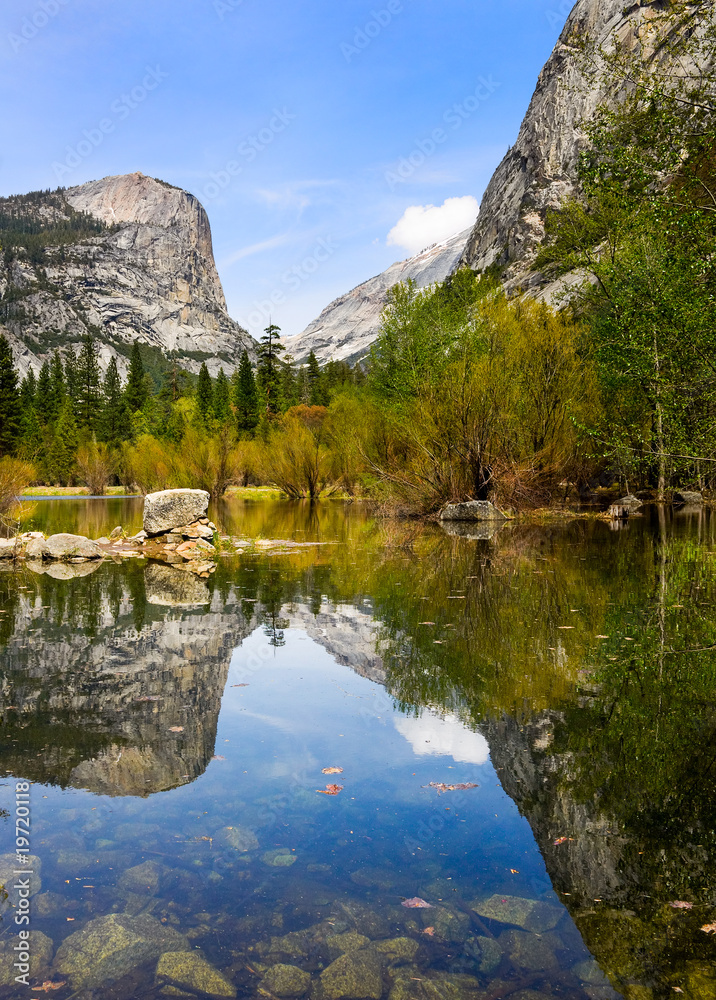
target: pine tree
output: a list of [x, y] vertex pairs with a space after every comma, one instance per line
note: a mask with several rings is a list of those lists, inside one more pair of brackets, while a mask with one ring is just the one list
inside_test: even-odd
[[310, 401], [310, 393], [311, 389], [306, 366], [302, 365], [299, 370], [297, 377], [297, 393], [299, 404], [309, 405]]
[[[69, 348], [65, 353], [64, 364], [64, 381], [66, 389], [67, 397], [72, 406], [74, 412], [77, 413], [78, 401], [77, 357], [73, 349]], [[64, 410], [64, 403], [62, 408]], [[57, 415], [59, 418], [59, 411]]]
[[284, 409], [287, 409], [297, 405], [299, 401], [298, 392], [298, 386], [295, 368], [292, 355], [287, 355], [284, 359], [281, 380], [281, 395]]
[[99, 439], [104, 442], [114, 444], [130, 439], [132, 433], [131, 414], [123, 392], [115, 358], [110, 360], [103, 384], [103, 402], [101, 418], [99, 426]]
[[279, 340], [280, 328], [271, 323], [265, 330], [259, 348], [258, 380], [261, 392], [265, 400], [265, 409], [268, 414], [279, 412], [280, 405], [281, 376], [279, 354], [285, 349]]
[[8, 341], [4, 335], [0, 335], [0, 456], [14, 453], [18, 447], [19, 441], [21, 410], [20, 394], [18, 387], [18, 375], [14, 367], [12, 350]]
[[35, 403], [39, 417], [45, 423], [53, 419], [50, 412], [51, 406], [51, 390], [52, 384], [50, 363], [46, 359], [41, 367], [37, 381], [35, 396]]
[[134, 413], [142, 409], [146, 403], [149, 395], [148, 387], [145, 377], [145, 371], [141, 355], [139, 341], [135, 339], [131, 353], [127, 384], [125, 388], [125, 398], [130, 409]]
[[101, 385], [97, 343], [91, 335], [87, 334], [83, 339], [82, 347], [77, 359], [77, 408], [78, 416], [77, 421], [79, 428], [92, 432], [96, 431], [101, 415]]
[[327, 406], [329, 401], [329, 395], [326, 376], [322, 373], [318, 362], [314, 352], [312, 350], [308, 359], [308, 379], [310, 387], [309, 401], [309, 405], [314, 406]]
[[29, 368], [28, 373], [22, 381], [20, 389], [21, 411], [23, 419], [34, 409], [37, 386], [37, 381], [33, 369]]
[[51, 482], [68, 485], [73, 475], [78, 444], [78, 431], [71, 403], [68, 398], [65, 403], [59, 417], [51, 440], [47, 450], [46, 464], [48, 476]]
[[18, 452], [22, 458], [34, 463], [37, 472], [41, 477], [44, 473], [45, 455], [45, 433], [38, 417], [37, 411], [34, 406], [23, 412], [22, 423], [22, 433], [21, 442]]
[[202, 362], [197, 382], [195, 394], [195, 399], [198, 413], [204, 423], [207, 424], [212, 415], [214, 394], [212, 382], [205, 362]]
[[237, 425], [240, 431], [252, 431], [258, 424], [258, 397], [256, 383], [253, 370], [247, 353], [244, 349], [241, 357], [234, 388], [234, 404], [236, 408]]
[[59, 351], [55, 351], [51, 362], [50, 371], [50, 391], [48, 399], [47, 419], [53, 422], [57, 420], [67, 398], [68, 394], [65, 378], [65, 372], [63, 366], [62, 359]]
[[214, 389], [213, 400], [213, 411], [215, 419], [222, 425], [226, 424], [231, 416], [230, 403], [230, 385], [228, 380], [222, 367], [219, 371]]

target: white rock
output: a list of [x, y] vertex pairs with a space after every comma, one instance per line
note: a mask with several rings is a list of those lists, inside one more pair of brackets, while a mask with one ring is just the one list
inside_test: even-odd
[[188, 525], [206, 515], [210, 498], [209, 492], [199, 490], [189, 490], [175, 489], [147, 495], [144, 505], [144, 531], [149, 535], [158, 535], [183, 525]]

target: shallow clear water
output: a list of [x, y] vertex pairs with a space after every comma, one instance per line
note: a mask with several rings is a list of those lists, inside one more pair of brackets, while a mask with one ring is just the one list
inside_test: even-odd
[[[716, 938], [702, 929], [716, 920], [716, 696], [716, 522], [708, 515], [650, 514], [618, 531], [592, 520], [540, 527], [507, 526], [491, 539], [452, 537], [435, 528], [373, 521], [356, 505], [232, 504], [212, 512], [226, 533], [323, 544], [223, 560], [208, 583], [152, 563], [79, 568], [71, 580], [25, 570], [0, 572], [0, 808], [0, 866], [11, 897], [0, 904], [0, 997], [111, 997], [304, 995], [320, 1000], [345, 996], [424, 1000], [649, 997], [716, 995]], [[33, 987], [12, 982], [19, 899], [12, 889], [15, 787], [30, 781], [31, 851], [42, 867], [30, 904]], [[49, 501], [33, 515], [43, 528], [99, 535], [141, 516], [137, 501]], [[293, 982], [286, 964], [307, 973]]]

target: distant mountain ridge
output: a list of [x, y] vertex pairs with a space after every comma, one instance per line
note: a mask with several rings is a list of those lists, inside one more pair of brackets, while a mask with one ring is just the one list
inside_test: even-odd
[[453, 272], [464, 251], [471, 230], [466, 230], [442, 242], [435, 244], [408, 259], [394, 264], [383, 273], [363, 283], [333, 302], [300, 334], [285, 341], [287, 348], [297, 361], [304, 361], [312, 350], [321, 364], [331, 360], [353, 362], [365, 356], [379, 334], [381, 313], [386, 303], [388, 290], [397, 284], [412, 279], [420, 289], [442, 281]]
[[[38, 367], [56, 348], [77, 345], [89, 331], [100, 341], [103, 367], [113, 355], [124, 372], [132, 342], [138, 338], [195, 372], [205, 360], [213, 375], [223, 366], [228, 373], [235, 369], [245, 347], [253, 355], [256, 341], [228, 315], [224, 294], [214, 260], [210, 225], [205, 210], [192, 194], [139, 173], [96, 180], [70, 189], [0, 200], [0, 242], [5, 250], [0, 266], [0, 330], [9, 338], [20, 371]], [[76, 242], [66, 230], [70, 225], [81, 228], [82, 220], [95, 223], [95, 232], [79, 232]], [[23, 226], [37, 236], [29, 250], [17, 233]]]

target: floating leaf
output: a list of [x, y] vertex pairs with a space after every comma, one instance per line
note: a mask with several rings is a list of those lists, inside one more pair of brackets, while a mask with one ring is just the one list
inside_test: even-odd
[[335, 796], [339, 794], [343, 791], [343, 786], [335, 784], [327, 785], [325, 790], [317, 790], [318, 793], [331, 796]]
[[553, 842], [553, 846], [560, 846], [565, 843], [569, 841], [571, 838], [565, 837], [560, 837]]
[[322, 770], [322, 774], [338, 774], [343, 773], [343, 768], [337, 767], [327, 767]]
[[510, 872], [513, 874], [520, 874], [519, 870], [514, 869], [510, 869]]
[[429, 927], [428, 927], [423, 930], [423, 934], [433, 937], [435, 934], [435, 928], [431, 926]]
[[434, 908], [433, 905], [418, 897], [414, 897], [409, 899], [404, 900], [401, 905], [407, 908]]
[[172, 727], [170, 727], [169, 732], [176, 733], [180, 733], [184, 732], [184, 727], [176, 726]]
[[458, 791], [467, 790], [479, 787], [479, 785], [475, 783], [443, 784], [443, 783], [432, 782], [427, 785], [421, 787], [427, 787], [436, 789], [439, 794], [449, 791]]
[[671, 908], [679, 910], [689, 910], [693, 909], [694, 904], [689, 902], [677, 900], [672, 902], [668, 904]]
[[700, 930], [708, 934], [716, 934], [716, 923], [713, 923], [702, 926]]
[[32, 988], [35, 992], [49, 992], [58, 990], [63, 988], [67, 985], [66, 981], [55, 982], [49, 981], [45, 981], [41, 986], [37, 986]]

